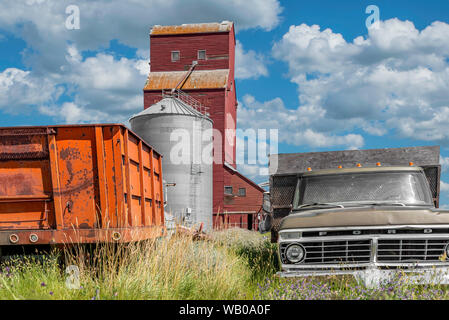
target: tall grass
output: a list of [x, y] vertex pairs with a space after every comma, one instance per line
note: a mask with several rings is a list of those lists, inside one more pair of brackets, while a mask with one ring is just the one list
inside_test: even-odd
[[252, 271], [244, 257], [238, 254], [227, 244], [211, 241], [193, 241], [191, 237], [176, 236], [157, 240], [116, 246], [108, 245], [95, 245], [91, 247], [77, 247], [65, 250], [64, 255], [65, 265], [76, 265], [79, 270], [79, 288], [68, 289], [65, 282], [68, 276], [58, 262], [58, 253], [53, 253], [39, 262], [30, 258], [12, 260], [2, 267], [0, 278], [0, 299], [172, 299], [228, 299], [245, 298], [250, 295], [248, 289], [252, 284]]
[[[449, 291], [446, 285], [416, 285], [409, 282], [407, 276], [402, 276], [374, 289], [370, 289], [358, 283], [351, 277], [328, 277], [293, 279], [280, 279], [273, 276], [279, 267], [277, 257], [276, 245], [270, 243], [268, 238], [255, 232], [239, 229], [229, 229], [213, 232], [209, 241], [194, 241], [191, 237], [181, 236], [174, 236], [146, 242], [116, 245], [107, 244], [67, 248], [62, 252], [53, 252], [43, 258], [23, 257], [11, 260], [0, 266], [0, 299], [211, 299], [401, 299], [449, 299]], [[65, 266], [75, 265], [79, 270], [79, 282], [74, 290], [65, 285], [69, 275], [65, 273]]]
[[237, 228], [232, 228], [214, 232], [212, 235], [213, 240], [217, 243], [227, 247], [246, 261], [247, 265], [251, 271], [251, 277], [253, 281], [260, 281], [268, 277], [272, 277], [279, 269], [279, 264], [277, 254], [277, 245], [271, 243], [267, 236], [261, 236], [259, 233]]

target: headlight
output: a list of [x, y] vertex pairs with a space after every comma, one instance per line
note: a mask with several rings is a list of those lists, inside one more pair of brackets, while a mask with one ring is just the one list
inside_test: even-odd
[[292, 263], [297, 263], [303, 260], [305, 255], [305, 251], [304, 247], [298, 244], [292, 244], [288, 246], [286, 250], [286, 258]]

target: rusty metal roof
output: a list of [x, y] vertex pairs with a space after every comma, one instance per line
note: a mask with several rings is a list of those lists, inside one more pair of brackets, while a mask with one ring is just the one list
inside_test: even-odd
[[233, 22], [228, 21], [224, 21], [220, 23], [210, 23], [188, 24], [177, 25], [165, 26], [157, 25], [153, 26], [150, 35], [166, 35], [181, 34], [204, 33], [224, 32], [228, 32], [232, 29]]
[[[184, 90], [195, 89], [215, 89], [226, 88], [228, 81], [229, 69], [221, 69], [217, 70], [201, 70], [193, 71], [180, 89]], [[144, 90], [158, 90], [175, 88], [182, 79], [186, 75], [187, 71], [174, 71], [170, 72], [150, 72]]]

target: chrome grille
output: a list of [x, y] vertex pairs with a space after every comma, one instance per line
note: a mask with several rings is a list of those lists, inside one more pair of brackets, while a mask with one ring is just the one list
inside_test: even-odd
[[[370, 262], [371, 256], [371, 242], [370, 238], [365, 240], [349, 240], [302, 242], [301, 244], [305, 249], [306, 255], [302, 264], [327, 264], [350, 263], [364, 263]], [[281, 258], [284, 263], [289, 263], [285, 256], [285, 252], [288, 245], [287, 243], [281, 243]]]
[[422, 262], [429, 261], [436, 262], [440, 261], [445, 251], [448, 241], [443, 239], [378, 239], [377, 258], [378, 262]]

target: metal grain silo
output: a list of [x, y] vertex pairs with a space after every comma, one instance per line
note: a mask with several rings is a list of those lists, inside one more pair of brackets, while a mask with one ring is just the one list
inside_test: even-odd
[[167, 97], [136, 115], [129, 120], [133, 131], [149, 143], [163, 155], [162, 162], [165, 183], [176, 185], [166, 187], [167, 199], [167, 205], [165, 212], [174, 216], [178, 221], [182, 220], [185, 224], [193, 226], [200, 223], [204, 223], [204, 230], [212, 230], [213, 187], [212, 120], [175, 96]]

